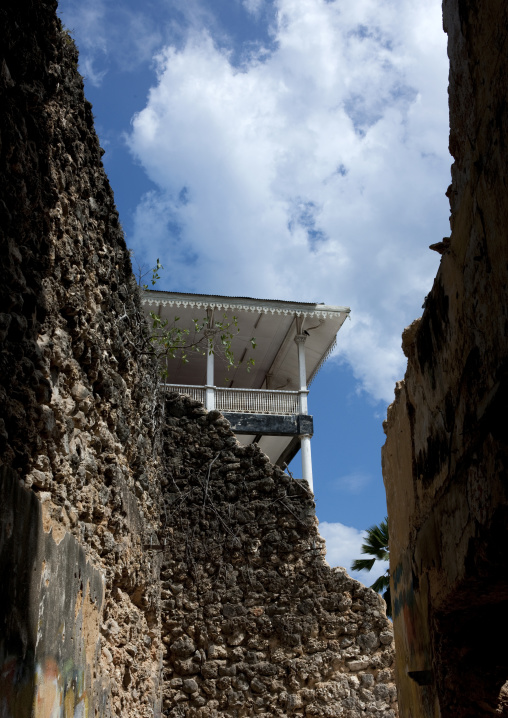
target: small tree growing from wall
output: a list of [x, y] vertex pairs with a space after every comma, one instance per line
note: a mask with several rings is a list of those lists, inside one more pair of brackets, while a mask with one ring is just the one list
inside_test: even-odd
[[[171, 359], [180, 358], [183, 363], [188, 363], [190, 354], [199, 354], [205, 356], [209, 353], [217, 354], [224, 362], [228, 371], [238, 367], [232, 348], [233, 339], [240, 331], [236, 315], [230, 318], [224, 313], [221, 320], [212, 320], [208, 317], [201, 319], [192, 319], [193, 327], [190, 329], [179, 324], [180, 319], [177, 315], [172, 322], [163, 319], [155, 312], [150, 312], [151, 324], [151, 330], [148, 340], [147, 351], [157, 357], [161, 366], [161, 374], [164, 379], [168, 377], [167, 360]], [[149, 291], [149, 285], [142, 281], [150, 274], [150, 282], [153, 288], [160, 279], [159, 271], [164, 269], [158, 257], [155, 266], [149, 270], [144, 271], [144, 266], [137, 264], [137, 280], [141, 290]], [[251, 369], [256, 361], [250, 357], [247, 361], [247, 372]], [[253, 336], [250, 340], [252, 348], [256, 349], [256, 341]]]

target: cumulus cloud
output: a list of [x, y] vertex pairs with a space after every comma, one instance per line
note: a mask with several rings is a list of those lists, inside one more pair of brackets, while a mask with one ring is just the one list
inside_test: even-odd
[[106, 69], [100, 70], [96, 68], [96, 62], [94, 62], [94, 58], [89, 55], [85, 55], [82, 61], [80, 61], [79, 66], [80, 71], [83, 77], [87, 80], [95, 87], [100, 87], [107, 73]]
[[182, 46], [168, 44], [157, 56], [157, 82], [150, 92], [145, 108], [134, 117], [128, 145], [158, 189], [144, 197], [135, 210], [135, 230], [130, 242], [135, 249], [160, 258], [168, 271], [168, 289], [324, 302], [352, 306], [352, 321], [346, 324], [339, 337], [338, 358], [351, 364], [362, 390], [377, 400], [392, 400], [394, 382], [404, 374], [404, 358], [400, 349], [400, 332], [419, 313], [439, 259], [427, 247], [448, 232], [446, 190], [449, 178], [447, 99], [447, 61], [438, 0], [423, 4], [410, 0], [362, 1], [278, 0], [271, 50], [255, 49], [236, 67], [229, 52], [208, 31], [191, 28]]
[[335, 567], [340, 566], [346, 569], [349, 575], [368, 586], [372, 585], [376, 579], [385, 573], [388, 568], [388, 562], [377, 562], [370, 572], [365, 571], [355, 572], [350, 570], [351, 563], [355, 560], [362, 557], [361, 546], [365, 538], [365, 532], [357, 530], [356, 528], [347, 526], [341, 523], [324, 522], [319, 523], [319, 534], [325, 539], [327, 548], [326, 559], [330, 566]]
[[79, 65], [81, 74], [96, 87], [100, 86], [107, 71], [104, 64], [108, 56], [108, 45], [105, 27], [106, 6], [103, 0], [91, 0], [85, 4], [72, 0], [60, 5], [59, 10], [65, 25], [69, 30], [76, 41], [80, 51]]
[[256, 17], [260, 15], [262, 9], [265, 3], [265, 0], [242, 0], [242, 5], [246, 8], [247, 12]]
[[104, 0], [90, 0], [86, 4], [76, 0], [62, 0], [59, 11], [65, 24], [70, 30], [78, 45], [80, 51], [79, 68], [84, 77], [96, 87], [101, 86], [105, 76], [112, 65], [124, 71], [132, 71], [142, 63], [150, 63], [155, 52], [162, 44], [164, 35], [161, 27], [154, 16], [132, 8], [125, 4], [120, 7]]
[[358, 494], [362, 493], [372, 480], [372, 476], [365, 472], [359, 471], [355, 471], [339, 477], [334, 482], [336, 487], [351, 494]]
[[324, 521], [319, 523], [319, 534], [325, 539], [327, 548], [326, 559], [331, 566], [343, 566], [349, 573], [351, 564], [354, 560], [360, 557], [363, 532], [353, 527], [347, 526], [341, 523], [333, 523]]

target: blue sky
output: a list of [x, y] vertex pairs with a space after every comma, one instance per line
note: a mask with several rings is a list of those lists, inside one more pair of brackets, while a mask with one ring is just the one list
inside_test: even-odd
[[[61, 0], [59, 13], [80, 49], [80, 66], [105, 155], [104, 160], [128, 242], [140, 263], [151, 267], [158, 256], [165, 268], [159, 289], [321, 302], [352, 307], [351, 318], [340, 331], [337, 351], [314, 381], [308, 401], [316, 426], [312, 445], [317, 509], [331, 564], [347, 566], [359, 553], [363, 530], [385, 518], [385, 502], [381, 471], [382, 424], [396, 381], [404, 376], [405, 362], [400, 346], [402, 329], [418, 316], [440, 259], [427, 246], [449, 234], [447, 189], [449, 178], [446, 35], [442, 32], [440, 0], [241, 0], [150, 0], [142, 4], [128, 0]], [[359, 578], [371, 584], [376, 574]]]

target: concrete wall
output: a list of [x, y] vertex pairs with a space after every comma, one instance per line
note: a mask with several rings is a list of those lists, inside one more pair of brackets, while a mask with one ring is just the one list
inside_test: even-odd
[[402, 344], [409, 361], [405, 379], [397, 387], [395, 400], [388, 412], [383, 464], [388, 503], [399, 701], [402, 716], [467, 716], [508, 715], [505, 689], [508, 592], [508, 502], [507, 498], [508, 442], [505, 417], [508, 394], [508, 351], [507, 172], [508, 164], [506, 135], [508, 64], [508, 6], [500, 0], [445, 0], [443, 8], [449, 58], [450, 149], [453, 155], [452, 183], [447, 192], [451, 208], [451, 236], [441, 243], [442, 261], [422, 317], [405, 330]]

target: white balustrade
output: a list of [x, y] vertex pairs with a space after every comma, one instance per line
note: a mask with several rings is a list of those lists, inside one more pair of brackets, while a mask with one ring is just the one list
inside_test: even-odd
[[[225, 388], [214, 387], [215, 397], [215, 408], [221, 411], [264, 414], [279, 414], [294, 415], [300, 413], [299, 402], [299, 391], [266, 390]], [[163, 387], [166, 392], [175, 392], [188, 395], [194, 399], [205, 403], [206, 395], [206, 388], [200, 386], [174, 385], [164, 384]]]

